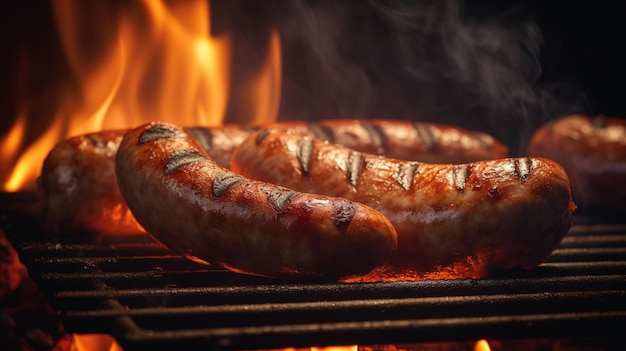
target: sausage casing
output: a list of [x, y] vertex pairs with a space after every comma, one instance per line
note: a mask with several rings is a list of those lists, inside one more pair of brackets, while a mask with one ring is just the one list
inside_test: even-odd
[[[42, 199], [45, 221], [53, 231], [80, 240], [102, 235], [122, 235], [144, 233], [143, 229], [133, 217], [119, 190], [114, 168], [115, 158], [120, 143], [127, 129], [121, 129], [90, 133], [69, 138], [56, 145], [47, 156], [44, 161], [38, 184]], [[227, 125], [213, 128], [194, 127], [186, 129], [212, 158], [222, 165], [229, 165], [233, 149], [249, 135], [250, 130], [236, 125]]]
[[398, 250], [385, 279], [444, 277], [453, 278], [480, 277], [498, 269], [507, 269], [516, 267], [531, 268], [542, 262], [555, 248], [571, 226], [573, 205], [567, 175], [561, 166], [549, 160], [540, 158], [511, 158], [456, 165], [450, 164], [431, 164], [391, 159], [359, 152], [314, 138], [287, 131], [266, 129], [255, 133], [236, 149], [231, 164], [233, 171], [250, 178], [271, 182], [301, 191], [321, 193], [332, 196], [339, 196], [363, 203], [380, 211], [390, 219], [398, 233]]
[[[55, 231], [81, 239], [91, 240], [91, 235], [135, 234], [144, 231], [131, 214], [119, 191], [114, 172], [114, 158], [123, 135], [129, 130], [108, 130], [73, 137], [59, 143], [49, 154], [44, 162], [39, 183], [42, 193], [46, 221]], [[508, 149], [487, 134], [439, 124], [393, 120], [369, 120], [347, 119], [343, 120], [323, 120], [311, 122], [297, 121], [278, 122], [275, 126], [323, 138], [364, 152], [381, 153], [391, 157], [431, 162], [454, 163], [504, 157]], [[229, 168], [233, 150], [254, 130], [258, 128], [232, 124], [216, 127], [190, 127], [185, 129], [218, 164]]]
[[535, 131], [529, 143], [528, 154], [552, 159], [564, 166], [570, 177], [574, 200], [584, 211], [609, 211], [622, 212], [626, 211], [626, 147], [626, 121], [615, 117], [573, 115], [563, 117], [545, 124]]
[[300, 121], [292, 122], [281, 122], [265, 128], [282, 129], [288, 129], [298, 133], [306, 134], [365, 153], [378, 154], [393, 158], [431, 163], [464, 163], [485, 160], [503, 158], [508, 155], [508, 148], [490, 135], [485, 133], [442, 124], [402, 120], [382, 119], [341, 119], [339, 120], [322, 120], [305, 123]]
[[394, 228], [386, 217], [369, 207], [344, 199], [296, 192], [290, 189], [258, 181], [251, 181], [216, 164], [183, 129], [169, 124], [156, 122], [138, 127], [126, 134], [118, 150], [116, 161], [116, 171], [119, 187], [134, 216], [145, 229], [168, 247], [193, 260], [222, 266], [238, 272], [279, 278], [308, 277], [327, 279], [345, 279], [349, 277], [365, 275], [384, 266], [397, 248], [397, 236]]

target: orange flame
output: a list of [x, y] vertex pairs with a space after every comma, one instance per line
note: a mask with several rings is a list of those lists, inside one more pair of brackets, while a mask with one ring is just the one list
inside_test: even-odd
[[491, 351], [491, 349], [489, 344], [486, 339], [481, 339], [476, 342], [476, 343], [473, 351]]
[[109, 335], [105, 334], [73, 334], [73, 340], [72, 351], [123, 351], [123, 349], [117, 342], [114, 338]]
[[350, 345], [346, 346], [338, 346], [318, 347], [312, 347], [311, 346], [310, 351], [357, 351], [358, 349], [358, 345]]
[[281, 49], [279, 35], [275, 30], [271, 32], [269, 43], [269, 50], [262, 69], [251, 80], [248, 91], [246, 93], [247, 106], [255, 106], [254, 112], [251, 113], [252, 121], [259, 123], [268, 123], [276, 120], [280, 103], [281, 59]]
[[[210, 22], [210, 3], [206, 0], [174, 1], [147, 0], [134, 2], [86, 2], [79, 0], [52, 0], [52, 6], [62, 49], [76, 87], [67, 88], [59, 83], [61, 97], [56, 110], [49, 112], [51, 118], [36, 118], [26, 113], [17, 117], [9, 132], [0, 135], [0, 191], [34, 190], [43, 160], [54, 145], [67, 137], [105, 129], [127, 128], [151, 121], [159, 120], [185, 125], [219, 125], [223, 123], [229, 104], [232, 52], [232, 39], [229, 33], [212, 36]], [[250, 121], [267, 122], [277, 119], [280, 96], [281, 62], [279, 33], [273, 30], [270, 39], [267, 60], [244, 89], [243, 100], [237, 104], [249, 104]], [[21, 106], [27, 106], [30, 102], [22, 101]]]

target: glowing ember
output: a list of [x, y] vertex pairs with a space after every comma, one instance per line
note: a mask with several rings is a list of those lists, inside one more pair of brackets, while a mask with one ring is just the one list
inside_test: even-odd
[[123, 351], [123, 349], [117, 342], [114, 338], [109, 335], [105, 334], [73, 334], [73, 351]]
[[319, 347], [311, 347], [310, 350], [313, 351], [357, 351], [359, 346], [355, 345], [350, 345], [348, 346], [339, 346]]

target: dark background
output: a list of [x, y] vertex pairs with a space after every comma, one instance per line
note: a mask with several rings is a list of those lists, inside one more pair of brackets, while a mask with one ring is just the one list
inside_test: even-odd
[[[279, 119], [362, 118], [395, 118], [432, 121], [459, 125], [489, 132], [508, 143], [513, 150], [523, 148], [525, 141], [534, 128], [552, 118], [571, 113], [602, 114], [626, 118], [624, 81], [626, 76], [623, 32], [626, 13], [623, 2], [603, 0], [575, 2], [567, 1], [476, 0], [410, 1], [240, 1], [220, 0], [212, 3], [213, 32], [232, 31], [236, 39], [233, 89], [237, 90], [237, 77], [246, 74], [264, 55], [265, 41], [272, 26], [280, 29], [283, 54], [283, 81]], [[49, 3], [45, 1], [21, 1], [2, 5], [0, 28], [0, 131], [8, 130], [17, 116], [21, 100], [29, 100], [31, 110], [54, 110], [60, 85], [72, 85], [72, 79], [61, 51]], [[519, 35], [527, 35], [524, 29], [538, 29], [537, 66], [527, 67], [522, 58], [536, 56]], [[450, 30], [441, 25], [450, 19], [450, 13], [460, 14], [462, 27]], [[239, 116], [235, 100], [227, 113], [227, 122], [245, 121], [245, 116]], [[521, 68], [518, 76], [496, 69], [503, 63], [503, 68]], [[462, 48], [452, 54], [441, 52], [460, 43]], [[504, 47], [492, 47], [491, 35], [501, 41]], [[456, 42], [460, 36], [470, 42]], [[479, 44], [476, 50], [470, 45], [475, 41]], [[508, 51], [505, 45], [511, 45], [514, 51]], [[486, 79], [481, 75], [486, 72], [491, 75]]]

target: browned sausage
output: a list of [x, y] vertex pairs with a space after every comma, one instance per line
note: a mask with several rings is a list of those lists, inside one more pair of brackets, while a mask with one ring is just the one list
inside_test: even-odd
[[281, 122], [267, 128], [289, 129], [299, 133], [308, 133], [320, 139], [326, 140], [362, 152], [384, 155], [393, 158], [431, 163], [464, 163], [485, 160], [503, 158], [508, 155], [508, 148], [488, 134], [456, 127], [441, 124], [400, 120], [378, 119], [365, 120], [359, 119], [345, 119], [343, 120], [323, 120], [306, 123], [300, 122]]
[[[116, 130], [88, 134], [74, 137], [59, 143], [49, 154], [44, 162], [39, 184], [42, 191], [46, 220], [55, 231], [81, 238], [87, 233], [98, 234], [133, 234], [144, 231], [133, 218], [119, 191], [114, 173], [114, 157], [122, 137], [127, 130]], [[465, 162], [502, 157], [506, 156], [507, 149], [492, 137], [486, 134], [453, 127], [427, 123], [391, 120], [325, 120], [314, 122], [279, 122], [276, 126], [314, 135], [366, 152], [384, 153], [392, 157], [443, 163]], [[192, 127], [186, 129], [219, 165], [229, 167], [232, 150], [256, 128], [231, 124], [217, 127]]]
[[125, 130], [112, 130], [92, 134], [82, 135], [65, 140], [53, 148], [44, 161], [41, 175], [38, 181], [42, 194], [45, 220], [56, 231], [61, 231], [68, 235], [75, 235], [78, 239], [85, 234], [133, 234], [143, 231], [130, 212], [117, 188], [117, 184], [114, 168], [114, 159]]
[[615, 117], [571, 115], [557, 119], [542, 126], [534, 133], [529, 143], [528, 154], [550, 158], [564, 166], [571, 179], [574, 200], [583, 210], [603, 210], [626, 211], [626, 121]]
[[445, 277], [450, 278], [481, 277], [496, 269], [506, 269], [516, 267], [530, 268], [539, 264], [552, 252], [571, 226], [573, 208], [568, 178], [562, 167], [550, 160], [538, 158], [513, 158], [456, 165], [448, 164], [444, 165], [395, 160], [362, 153], [330, 143], [288, 131], [266, 129], [251, 135], [235, 151], [231, 164], [233, 171], [250, 178], [274, 183], [301, 191], [344, 197], [370, 206], [380, 211], [390, 219], [398, 233], [398, 251], [384, 279]]
[[119, 148], [116, 160], [116, 171], [119, 187], [134, 216], [143, 227], [170, 248], [194, 260], [223, 266], [234, 271], [277, 278], [304, 277], [339, 279], [364, 275], [383, 267], [396, 249], [397, 239], [395, 230], [387, 218], [369, 207], [345, 199], [302, 193], [267, 183], [249, 180], [216, 164], [183, 129], [169, 124], [156, 122], [138, 127], [126, 134]]
[[[145, 232], [134, 218], [119, 191], [114, 170], [114, 159], [123, 136], [129, 130], [109, 130], [72, 137], [56, 145], [47, 156], [44, 162], [39, 180], [39, 188], [42, 193], [45, 220], [52, 230], [80, 239], [86, 234], [101, 235], [116, 234], [121, 235]], [[187, 128], [188, 132], [193, 135], [202, 147], [221, 165], [229, 165], [232, 151], [250, 133], [249, 129], [234, 125], [227, 125], [214, 128]]]

